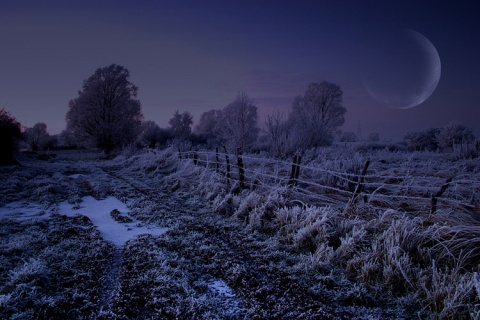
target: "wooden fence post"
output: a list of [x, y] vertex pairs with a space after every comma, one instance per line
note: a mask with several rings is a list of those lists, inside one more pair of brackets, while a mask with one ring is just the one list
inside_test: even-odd
[[245, 187], [245, 182], [244, 171], [242, 155], [242, 150], [239, 146], [237, 149], [237, 159], [238, 169], [239, 175], [240, 189], [244, 189]]
[[431, 199], [431, 207], [430, 214], [435, 214], [435, 213], [437, 209], [437, 198], [442, 196], [445, 191], [446, 191], [450, 184], [453, 179], [453, 177], [449, 178], [448, 178], [445, 183], [436, 194], [432, 194]]
[[301, 156], [299, 155], [295, 155], [293, 159], [292, 167], [289, 179], [288, 186], [293, 186], [297, 185], [300, 171]]
[[357, 198], [361, 191], [365, 175], [366, 175], [370, 162], [370, 160], [367, 160], [358, 179], [358, 182], [353, 194], [352, 198], [348, 201], [347, 205], [344, 210], [344, 213], [346, 213], [350, 210], [351, 206], [355, 204], [357, 202]]
[[218, 147], [216, 147], [216, 173], [220, 172], [219, 171], [219, 158], [218, 151]]
[[193, 154], [193, 159], [194, 165], [197, 165], [198, 163], [198, 155], [195, 151]]
[[299, 184], [298, 183], [299, 176], [300, 172], [300, 166], [302, 157], [301, 155], [297, 155], [297, 164], [295, 172], [295, 185]]
[[297, 155], [294, 155], [292, 165], [291, 171], [289, 179], [288, 186], [293, 186], [294, 179], [296, 167]]
[[225, 153], [226, 162], [226, 166], [227, 172], [226, 171], [227, 178], [228, 183], [230, 179], [230, 163], [228, 153], [226, 148], [224, 144], [223, 148]]
[[182, 160], [182, 155], [179, 147], [178, 150], [179, 159]]

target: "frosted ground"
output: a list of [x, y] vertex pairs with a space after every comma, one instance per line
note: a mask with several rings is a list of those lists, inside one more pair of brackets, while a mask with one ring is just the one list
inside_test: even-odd
[[[0, 318], [22, 319], [81, 318], [118, 319], [178, 318], [197, 319], [256, 319], [260, 318], [303, 319], [462, 319], [478, 319], [480, 309], [478, 267], [480, 252], [480, 232], [478, 218], [478, 183], [480, 164], [477, 159], [452, 160], [438, 154], [402, 154], [383, 152], [368, 155], [334, 154], [330, 151], [306, 155], [304, 164], [331, 169], [358, 172], [367, 158], [373, 159], [369, 173], [381, 172], [390, 178], [414, 171], [415, 180], [405, 180], [398, 190], [385, 187], [373, 190], [380, 196], [359, 203], [348, 214], [343, 211], [345, 198], [330, 192], [319, 193], [317, 201], [309, 203], [309, 198], [280, 186], [257, 186], [255, 190], [239, 190], [234, 181], [228, 183], [223, 175], [187, 160], [179, 160], [176, 152], [168, 150], [100, 160], [93, 154], [59, 154], [58, 158], [46, 161], [26, 157], [19, 159], [24, 166], [0, 168]], [[414, 198], [421, 194], [412, 181], [437, 189], [432, 177], [444, 179], [454, 175], [458, 181], [445, 194], [453, 197], [452, 203], [440, 202], [438, 211], [433, 215], [428, 213], [428, 205], [419, 204]], [[271, 164], [255, 166], [256, 173], [266, 173]], [[338, 179], [325, 179], [332, 188], [341, 188]], [[335, 199], [322, 205], [323, 198]]]

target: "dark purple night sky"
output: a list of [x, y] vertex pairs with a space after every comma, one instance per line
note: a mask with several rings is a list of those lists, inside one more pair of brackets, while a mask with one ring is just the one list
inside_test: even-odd
[[[245, 90], [257, 103], [260, 116], [276, 107], [289, 112], [294, 96], [304, 93], [308, 83], [325, 80], [339, 84], [344, 92], [344, 105], [347, 109], [345, 131], [357, 131], [360, 123], [364, 135], [376, 131], [384, 138], [399, 138], [409, 131], [443, 126], [453, 121], [473, 128], [480, 137], [480, 112], [478, 108], [480, 97], [480, 24], [473, 1], [236, 1], [10, 1], [2, 1], [0, 9], [0, 105], [17, 117], [22, 124], [29, 127], [38, 122], [46, 122], [50, 133], [58, 133], [64, 128], [69, 99], [75, 98], [83, 83], [97, 68], [116, 63], [129, 69], [132, 82], [139, 87], [139, 96], [145, 118], [165, 127], [175, 110], [192, 112], [196, 121], [204, 111], [222, 108], [232, 101], [239, 90]], [[364, 70], [368, 70], [370, 61], [365, 49], [376, 34], [399, 28], [414, 30], [429, 39], [436, 49], [441, 61], [441, 77], [437, 87], [428, 100], [413, 108], [402, 110], [387, 108], [372, 98], [365, 88], [362, 75]], [[409, 68], [394, 66], [378, 76], [400, 74]]]

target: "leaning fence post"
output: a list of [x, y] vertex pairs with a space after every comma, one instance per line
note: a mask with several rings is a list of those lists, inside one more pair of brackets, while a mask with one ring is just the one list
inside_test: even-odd
[[238, 147], [237, 150], [237, 160], [239, 175], [240, 189], [244, 189], [245, 187], [245, 182], [244, 171], [242, 155], [242, 151], [241, 147]]
[[435, 214], [435, 213], [437, 209], [437, 198], [442, 196], [443, 194], [449, 186], [451, 182], [453, 179], [453, 177], [449, 178], [448, 178], [444, 184], [437, 193], [431, 196], [431, 207], [430, 214]]
[[288, 184], [289, 186], [293, 186], [294, 179], [296, 166], [297, 156], [298, 155], [294, 155], [292, 165], [291, 171]]
[[220, 172], [219, 171], [219, 157], [218, 152], [218, 148], [217, 146], [215, 152], [216, 150], [216, 173]]
[[301, 160], [302, 156], [301, 155], [297, 155], [297, 163], [295, 173], [295, 177], [294, 175], [295, 181], [295, 185], [299, 184], [298, 183], [299, 176], [300, 172], [300, 168]]
[[194, 165], [197, 165], [198, 163], [198, 155], [195, 151], [193, 154], [193, 159]]
[[353, 195], [349, 201], [348, 201], [347, 205], [344, 210], [344, 213], [347, 213], [351, 206], [355, 204], [358, 196], [361, 191], [365, 175], [366, 175], [370, 162], [370, 160], [367, 160], [358, 179], [358, 182], [353, 194]]

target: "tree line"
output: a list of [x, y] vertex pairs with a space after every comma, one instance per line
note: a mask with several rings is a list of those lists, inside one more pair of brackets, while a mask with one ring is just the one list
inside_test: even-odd
[[[138, 89], [130, 80], [130, 73], [125, 67], [114, 64], [106, 67], [98, 68], [83, 84], [76, 97], [69, 101], [66, 117], [66, 128], [59, 136], [49, 136], [46, 124], [40, 122], [22, 132], [20, 123], [10, 114], [2, 108], [0, 113], [1, 147], [2, 153], [1, 164], [13, 163], [13, 151], [16, 145], [15, 141], [21, 140], [30, 150], [34, 151], [61, 146], [99, 148], [107, 155], [128, 145], [134, 144], [140, 147], [154, 148], [169, 144], [184, 145], [204, 145], [208, 147], [224, 146], [233, 152], [240, 148], [245, 151], [265, 150], [278, 157], [283, 157], [312, 148], [331, 145], [335, 136], [339, 136], [339, 141], [356, 141], [356, 135], [350, 132], [341, 132], [340, 128], [344, 123], [346, 110], [342, 102], [343, 93], [339, 85], [325, 81], [309, 84], [304, 94], [295, 97], [290, 112], [286, 114], [277, 109], [267, 116], [261, 130], [259, 127], [256, 102], [245, 92], [241, 90], [232, 102], [220, 109], [212, 109], [201, 114], [198, 124], [193, 128], [193, 116], [187, 111], [181, 113], [177, 110], [170, 120], [168, 128], [161, 128], [153, 121], [144, 119], [141, 109], [141, 102], [137, 99]], [[425, 150], [448, 149], [461, 142], [469, 142], [475, 139], [470, 129], [456, 125], [442, 129], [430, 129], [424, 132], [410, 133], [405, 136], [403, 144], [412, 150]], [[379, 140], [378, 132], [369, 135], [369, 141], [374, 142]]]
[[213, 109], [202, 114], [197, 124], [193, 129], [193, 116], [188, 111], [181, 113], [177, 110], [170, 120], [168, 128], [161, 128], [153, 121], [144, 119], [141, 109], [141, 103], [137, 98], [138, 88], [130, 80], [130, 73], [125, 67], [113, 64], [96, 70], [94, 74], [85, 80], [76, 97], [69, 101], [66, 117], [66, 129], [57, 137], [49, 137], [45, 123], [37, 123], [31, 128], [26, 128], [23, 133], [24, 142], [34, 151], [59, 145], [75, 147], [89, 147], [100, 148], [107, 154], [131, 144], [153, 148], [168, 144], [200, 144], [210, 146], [225, 146], [230, 150], [241, 148], [245, 151], [252, 150], [260, 144], [267, 146], [272, 145], [271, 151], [277, 155], [318, 146], [331, 144], [333, 134], [344, 122], [345, 109], [342, 105], [342, 91], [338, 85], [329, 82], [313, 83], [309, 85], [305, 94], [297, 97], [292, 106], [292, 111], [288, 118], [282, 119], [278, 113], [269, 117], [264, 130], [259, 129], [257, 107], [254, 100], [245, 91], [240, 91], [232, 102], [221, 109]]

